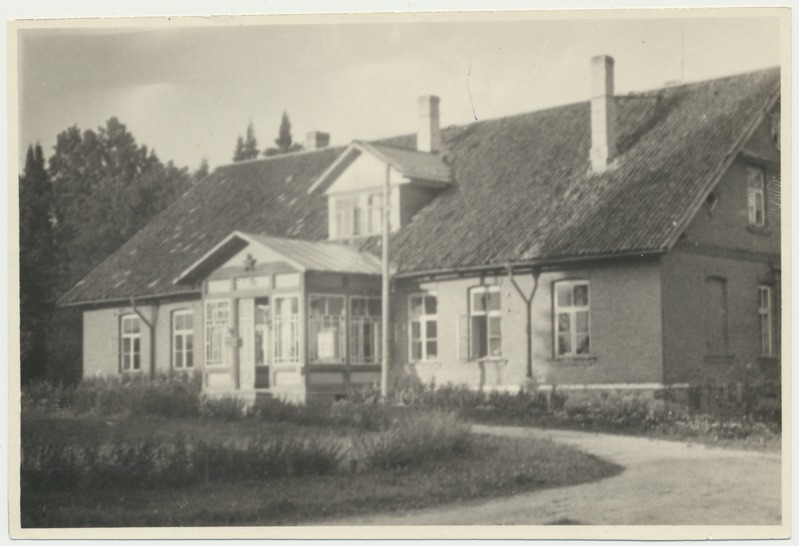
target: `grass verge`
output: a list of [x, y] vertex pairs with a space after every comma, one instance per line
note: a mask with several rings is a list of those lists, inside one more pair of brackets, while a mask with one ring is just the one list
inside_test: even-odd
[[202, 483], [184, 487], [152, 487], [118, 486], [78, 488], [68, 491], [22, 491], [22, 527], [210, 526], [231, 525], [293, 525], [358, 514], [421, 508], [449, 502], [515, 494], [539, 489], [572, 485], [601, 479], [620, 473], [621, 467], [575, 449], [548, 441], [504, 438], [475, 434], [470, 449], [442, 458], [429, 458], [412, 467], [358, 469], [320, 476], [297, 476], [226, 483]]

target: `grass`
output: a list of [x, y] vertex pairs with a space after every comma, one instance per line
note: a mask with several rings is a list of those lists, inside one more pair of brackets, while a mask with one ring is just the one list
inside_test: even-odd
[[[22, 527], [208, 526], [213, 525], [292, 525], [363, 513], [420, 508], [453, 501], [509, 495], [525, 491], [578, 484], [619, 474], [621, 467], [569, 447], [543, 440], [515, 439], [471, 434], [468, 448], [458, 450], [457, 445], [407, 464], [344, 465], [337, 471], [320, 475], [282, 476], [168, 487], [161, 484], [101, 483], [79, 485], [64, 491], [33, 487], [21, 492]], [[91, 415], [56, 416], [34, 415], [23, 419], [23, 442], [59, 444], [75, 447], [119, 442], [169, 442], [179, 433], [189, 443], [203, 440], [240, 441], [257, 436], [277, 439], [309, 437], [335, 433], [345, 440], [352, 433], [324, 427], [265, 422], [252, 417], [232, 422], [196, 418], [160, 419], [149, 417], [120, 417], [105, 419]], [[411, 438], [400, 436], [400, 443], [416, 443], [423, 449], [431, 434], [439, 435], [452, 424], [445, 419], [421, 426], [422, 432]], [[365, 436], [384, 448], [398, 440], [385, 436], [385, 431], [366, 431]], [[385, 461], [384, 453], [394, 453], [393, 449], [377, 449], [378, 461]]]

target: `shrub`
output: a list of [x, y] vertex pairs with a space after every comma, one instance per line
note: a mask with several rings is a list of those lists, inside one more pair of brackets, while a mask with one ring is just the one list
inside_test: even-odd
[[447, 455], [465, 452], [470, 446], [470, 428], [453, 413], [430, 412], [432, 413], [418, 413], [401, 417], [392, 427], [376, 433], [353, 437], [354, 459], [364, 467], [378, 469], [397, 469], [421, 464], [425, 461]]
[[235, 421], [243, 418], [246, 414], [247, 406], [243, 400], [233, 397], [224, 397], [222, 398], [207, 398], [202, 401], [201, 410], [200, 412], [203, 417], [227, 421]]

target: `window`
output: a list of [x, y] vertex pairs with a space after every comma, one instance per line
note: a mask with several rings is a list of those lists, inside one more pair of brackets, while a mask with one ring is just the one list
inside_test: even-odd
[[588, 281], [562, 281], [555, 284], [555, 311], [554, 316], [556, 356], [580, 356], [590, 354], [590, 318], [589, 285]]
[[175, 369], [193, 368], [193, 314], [191, 310], [181, 310], [174, 313], [172, 318], [173, 356], [173, 365]]
[[374, 192], [338, 197], [333, 200], [334, 212], [334, 226], [336, 238], [344, 238], [378, 234], [382, 232], [383, 198], [382, 192]]
[[765, 226], [766, 222], [765, 213], [765, 186], [764, 188], [765, 174], [763, 169], [755, 167], [747, 167], [746, 174], [748, 189], [748, 204], [749, 224], [756, 227], [760, 227]]
[[350, 359], [352, 364], [375, 364], [380, 362], [381, 358], [381, 302], [380, 298], [358, 297], [352, 296], [350, 300]]
[[275, 364], [299, 362], [299, 305], [297, 296], [276, 296], [274, 300], [274, 330]]
[[345, 329], [345, 300], [344, 296], [312, 295], [309, 298], [309, 337], [310, 343], [309, 358], [310, 362], [344, 363]]
[[758, 312], [760, 320], [760, 335], [761, 355], [766, 356], [773, 356], [772, 329], [772, 303], [771, 287], [762, 285], [758, 287], [758, 299], [759, 303]]
[[230, 335], [230, 302], [225, 300], [219, 300], [217, 301], [207, 301], [205, 307], [205, 326], [206, 366], [211, 367], [228, 365], [228, 339]]
[[705, 284], [706, 293], [705, 306], [705, 327], [707, 355], [714, 356], [726, 356], [728, 352], [727, 305], [727, 288], [725, 279], [718, 277], [707, 277]]
[[123, 372], [135, 372], [141, 370], [141, 337], [140, 318], [136, 315], [123, 315], [121, 318], [120, 330], [121, 328], [121, 348], [120, 352], [121, 360], [121, 367]]
[[436, 359], [438, 355], [437, 310], [437, 299], [435, 295], [411, 295], [409, 301], [410, 359], [415, 362], [422, 361], [431, 361]]
[[502, 353], [501, 314], [501, 292], [499, 286], [483, 286], [470, 289], [470, 321], [469, 325], [470, 337], [470, 359], [476, 359], [490, 357], [500, 357]]

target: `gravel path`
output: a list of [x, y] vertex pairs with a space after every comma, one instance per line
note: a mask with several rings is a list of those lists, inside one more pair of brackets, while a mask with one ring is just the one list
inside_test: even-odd
[[415, 511], [368, 515], [327, 522], [323, 525], [472, 525], [517, 524], [528, 525], [574, 523], [593, 525], [778, 525], [781, 521], [781, 464], [779, 455], [708, 447], [672, 441], [615, 435], [512, 427], [475, 426], [475, 432], [521, 437], [547, 438], [572, 445], [626, 467], [620, 475], [593, 483], [521, 494], [509, 497], [459, 503]]

